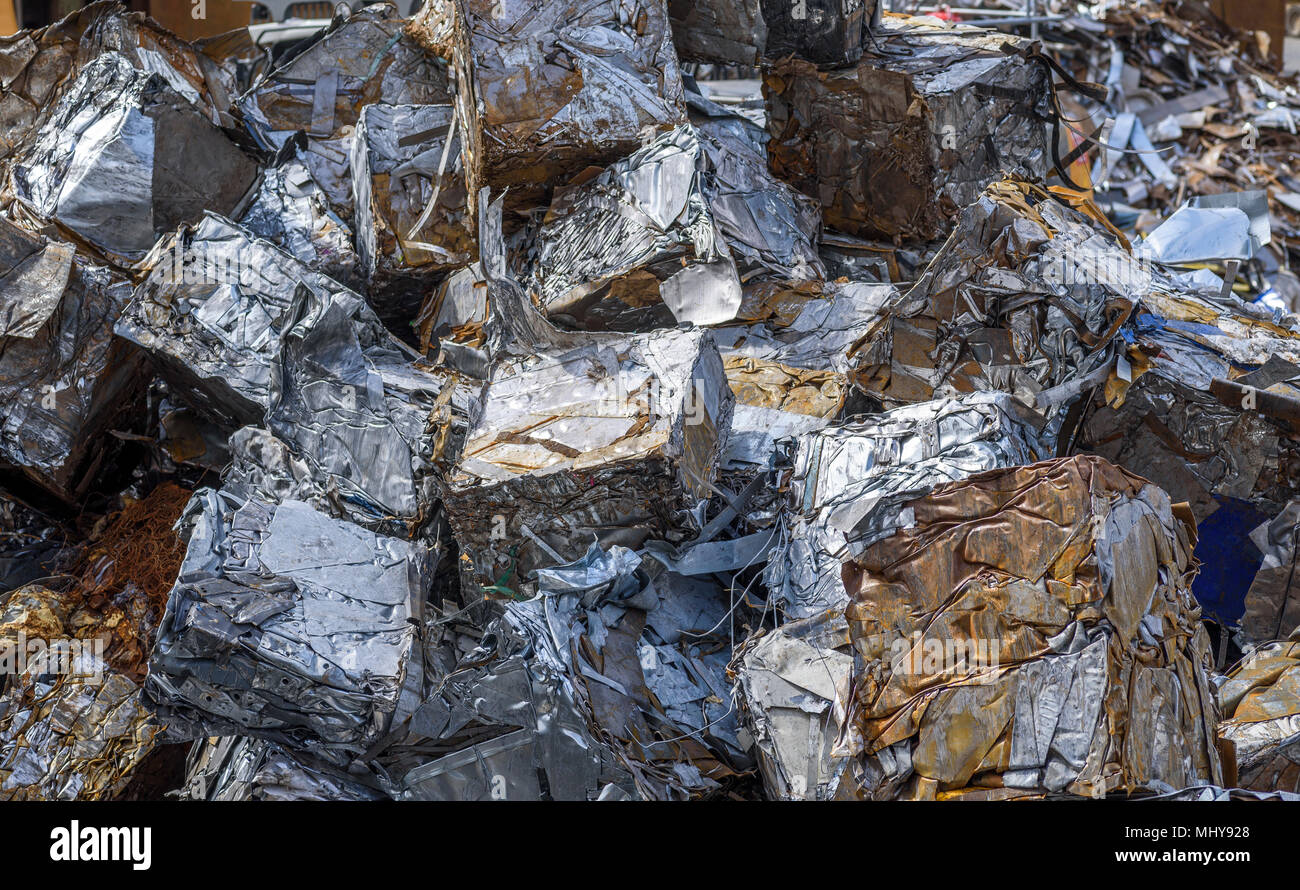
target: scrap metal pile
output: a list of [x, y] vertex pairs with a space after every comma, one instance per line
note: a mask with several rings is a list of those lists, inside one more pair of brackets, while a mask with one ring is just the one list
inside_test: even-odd
[[[1231, 31], [1192, 2], [1128, 3], [1098, 19], [1055, 8], [1038, 41], [854, 1], [430, 0], [410, 18], [384, 3], [339, 13], [324, 31], [275, 56], [242, 39], [187, 43], [109, 1], [0, 46], [0, 799], [374, 800], [887, 799], [1300, 795], [1300, 289], [1290, 262], [1300, 255], [1300, 89], [1271, 66], [1254, 35]], [[701, 72], [726, 70], [762, 93], [761, 104], [716, 91]]]

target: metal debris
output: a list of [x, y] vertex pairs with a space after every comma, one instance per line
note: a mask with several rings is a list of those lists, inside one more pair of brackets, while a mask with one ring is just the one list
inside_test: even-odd
[[415, 630], [427, 586], [428, 556], [424, 545], [384, 537], [325, 515], [298, 501], [270, 504], [208, 489], [198, 493], [183, 519], [191, 528], [188, 550], [166, 607], [145, 688], [174, 740], [224, 734], [254, 734], [348, 762], [384, 732], [395, 711], [409, 665]]
[[764, 66], [764, 94], [768, 104], [769, 157], [773, 173], [821, 203], [826, 226], [864, 237], [931, 239], [944, 236], [957, 212], [975, 200], [985, 185], [1010, 173], [1040, 180], [1049, 168], [1048, 145], [1040, 118], [1049, 88], [1041, 67], [1002, 49], [1007, 38], [988, 35], [954, 35], [946, 30], [886, 24], [876, 44], [853, 67], [821, 68], [800, 57], [777, 59]]
[[851, 600], [846, 612], [855, 651], [853, 688], [842, 745], [845, 753], [863, 759], [863, 795], [874, 798], [980, 797], [997, 799], [1053, 793], [1098, 796], [1124, 789], [1176, 790], [1195, 784], [1223, 784], [1214, 733], [1219, 708], [1211, 689], [1209, 640], [1190, 590], [1195, 524], [1185, 507], [1174, 507], [1161, 489], [1096, 457], [1078, 457], [983, 473], [903, 504], [908, 525], [868, 547], [844, 569]]
[[0, 671], [0, 798], [248, 800], [1143, 799], [1289, 799], [1300, 795], [1300, 654], [1295, 531], [1300, 510], [1300, 181], [1300, 89], [1254, 37], [1216, 22], [1199, 4], [1129, 0], [1097, 9], [1045, 0], [1038, 14], [945, 7], [910, 17], [872, 1], [431, 0], [339, 10], [328, 22], [259, 26], [188, 42], [109, 2], [0, 43], [0, 660], [36, 639], [35, 655]]
[[1267, 644], [1256, 649], [1240, 664], [1228, 673], [1218, 691], [1223, 715], [1218, 732], [1234, 753], [1238, 787], [1251, 791], [1300, 793], [1300, 637], [1294, 631], [1287, 640]]

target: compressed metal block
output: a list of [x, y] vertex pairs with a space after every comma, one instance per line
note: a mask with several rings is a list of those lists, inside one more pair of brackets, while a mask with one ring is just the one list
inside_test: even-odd
[[912, 28], [905, 34], [882, 31], [879, 50], [869, 50], [855, 66], [821, 70], [802, 58], [773, 61], [764, 68], [764, 92], [768, 108], [769, 160], [774, 174], [821, 203], [826, 226], [859, 236], [927, 240], [945, 236], [957, 211], [974, 201], [986, 184], [1011, 172], [1036, 181], [1046, 176], [1049, 164], [1046, 128], [1038, 113], [1048, 94], [1047, 79], [1040, 66], [1002, 51], [1006, 36], [956, 37], [939, 29]]

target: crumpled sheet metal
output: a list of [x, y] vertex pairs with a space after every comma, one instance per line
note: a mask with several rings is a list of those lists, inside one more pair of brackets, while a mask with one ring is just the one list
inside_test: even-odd
[[73, 638], [77, 607], [69, 595], [33, 585], [11, 592], [0, 605], [0, 643], [13, 648], [40, 639], [49, 647], [30, 655], [24, 671], [8, 677], [0, 692], [0, 800], [95, 800], [109, 798], [126, 785], [135, 768], [150, 751], [161, 728], [152, 722], [152, 712], [141, 698], [139, 686], [89, 648], [69, 649], [67, 655], [58, 654], [52, 643]]
[[1037, 112], [1047, 97], [1046, 77], [1038, 66], [1000, 50], [1007, 36], [955, 37], [940, 30], [914, 27], [905, 34], [888, 27], [879, 36], [881, 51], [868, 51], [856, 66], [819, 70], [813, 63], [792, 57], [765, 65], [763, 83], [768, 112], [769, 160], [773, 173], [822, 204], [825, 226], [858, 236], [929, 240], [946, 234], [956, 213], [976, 199], [986, 184], [1011, 172], [1035, 181], [1044, 178], [1049, 166], [1046, 129]]
[[508, 603], [505, 620], [529, 641], [534, 671], [544, 667], [559, 677], [583, 716], [594, 754], [622, 766], [625, 784], [645, 799], [660, 800], [705, 796], [751, 767], [738, 739], [739, 721], [730, 697], [725, 671], [730, 657], [727, 596], [716, 583], [664, 571], [654, 562], [616, 544], [605, 549], [593, 542], [580, 560], [538, 571], [539, 594], [529, 601]]
[[159, 243], [143, 264], [146, 276], [116, 328], [117, 334], [148, 351], [176, 391], [213, 419], [232, 427], [261, 423], [270, 403], [273, 366], [290, 323], [289, 310], [300, 287], [319, 295], [346, 296], [355, 308], [355, 324], [370, 333], [359, 335], [364, 343], [392, 349], [393, 338], [381, 336], [382, 324], [359, 296], [270, 243], [222, 217], [207, 214], [195, 227], [183, 229]]
[[1157, 286], [1145, 291], [1125, 331], [1127, 348], [1086, 409], [1076, 438], [1079, 448], [1098, 453], [1159, 484], [1175, 498], [1191, 503], [1199, 523], [1213, 513], [1224, 498], [1247, 500], [1273, 515], [1300, 492], [1300, 454], [1286, 421], [1249, 406], [1249, 395], [1241, 394], [1225, 400], [1211, 392], [1213, 380], [1228, 381], [1293, 400], [1300, 398], [1300, 326], [1293, 320], [1276, 320], [1268, 309], [1233, 298], [1223, 299], [1158, 279]]
[[388, 799], [385, 794], [328, 765], [313, 761], [308, 763], [295, 752], [271, 741], [248, 736], [224, 736], [197, 740], [188, 755], [185, 782], [177, 795], [181, 800], [232, 801], [264, 800], [325, 801], [359, 801]]
[[353, 229], [332, 210], [327, 195], [311, 175], [304, 141], [302, 145], [290, 143], [273, 166], [265, 169], [252, 199], [237, 222], [253, 234], [276, 245], [310, 268], [355, 289], [360, 283], [359, 259], [353, 244]]
[[484, 639], [497, 642], [473, 651], [439, 683], [435, 693], [427, 697], [413, 715], [409, 725], [432, 742], [433, 757], [427, 756], [403, 775], [397, 798], [404, 800], [591, 800], [599, 794], [602, 784], [616, 778], [626, 781], [616, 768], [613, 756], [592, 736], [576, 704], [572, 684], [548, 662], [536, 658], [523, 628], [507, 619], [494, 625]]
[[131, 298], [131, 285], [104, 267], [90, 265], [75, 256], [73, 245], [41, 239], [0, 219], [0, 466], [18, 470], [61, 498], [72, 500], [90, 484], [106, 447], [102, 434], [116, 421], [126, 428], [145, 383], [143, 355], [133, 347], [113, 337], [113, 326]]
[[762, 320], [752, 324], [723, 326], [713, 329], [712, 334], [724, 357], [741, 356], [780, 363], [788, 366], [851, 375], [856, 369], [855, 347], [870, 334], [884, 307], [896, 301], [898, 292], [892, 285], [849, 281], [825, 283], [815, 295], [784, 291], [764, 299], [761, 305], [742, 306], [742, 316], [761, 316]]
[[1029, 407], [1037, 407], [1059, 429], [1066, 406], [1092, 385], [1102, 382], [1120, 350], [1117, 333], [1132, 311], [1136, 298], [1131, 282], [1148, 281], [1133, 259], [1082, 215], [1026, 182], [1006, 180], [990, 185], [981, 197], [961, 213], [956, 228], [916, 285], [887, 306], [867, 342], [858, 346], [856, 383], [888, 407], [971, 391], [1005, 391]]
[[960, 398], [942, 399], [896, 409], [864, 420], [805, 433], [789, 441], [788, 480], [784, 483], [787, 507], [781, 518], [781, 533], [768, 558], [763, 578], [772, 596], [788, 616], [805, 619], [830, 608], [844, 608], [850, 594], [841, 579], [841, 563], [913, 521], [902, 505], [938, 487], [989, 470], [1031, 463], [1048, 455], [1035, 427], [1006, 393], [975, 393]]
[[236, 145], [161, 74], [137, 68], [121, 53], [106, 52], [85, 66], [61, 96], [29, 147], [17, 154], [11, 172], [13, 192], [26, 208], [41, 219], [53, 220], [114, 263], [125, 266], [142, 259], [160, 235], [186, 223], [196, 222], [206, 210], [229, 214], [254, 184], [259, 165]]
[[679, 59], [685, 62], [754, 66], [757, 62], [759, 53], [765, 44], [766, 28], [758, 0], [666, 0], [673, 40]]
[[411, 32], [426, 45], [451, 56], [456, 76], [456, 104], [461, 125], [472, 212], [477, 213], [477, 192], [488, 186], [496, 195], [507, 189], [507, 208], [512, 214], [546, 204], [550, 190], [592, 165], [605, 166], [639, 148], [648, 138], [686, 122], [683, 88], [664, 0], [641, 0], [637, 4], [607, 0], [429, 0], [412, 21]]
[[705, 496], [726, 440], [734, 404], [720, 356], [707, 333], [696, 328], [634, 335], [587, 335], [583, 341], [501, 361], [493, 369], [457, 465], [447, 480], [444, 502], [464, 558], [467, 582], [525, 590], [533, 569], [579, 558], [593, 539], [635, 547], [650, 536], [680, 544], [692, 525], [687, 513]]
[[453, 131], [454, 111], [452, 105], [390, 105], [378, 103], [363, 108], [358, 123], [352, 153], [354, 210], [358, 252], [374, 298], [395, 278], [417, 278], [420, 295], [427, 289], [428, 276], [472, 262], [477, 257], [476, 228], [469, 216], [466, 184], [460, 140]]
[[317, 41], [276, 68], [238, 101], [238, 107], [252, 135], [267, 149], [277, 151], [299, 131], [309, 138], [304, 160], [338, 212], [351, 223], [353, 207], [349, 158], [355, 129], [363, 108], [377, 102], [396, 105], [446, 104], [449, 100], [446, 61], [432, 54], [405, 32], [406, 22], [391, 4], [373, 4], [344, 19], [336, 19]]
[[1267, 644], [1254, 650], [1228, 674], [1218, 691], [1223, 717], [1218, 730], [1220, 738], [1234, 747], [1239, 788], [1259, 792], [1281, 792], [1300, 793], [1300, 633], [1294, 631], [1287, 640]]
[[216, 126], [231, 126], [230, 105], [238, 87], [234, 72], [220, 61], [182, 41], [142, 13], [128, 11], [114, 0], [102, 0], [73, 12], [47, 27], [0, 38], [0, 157], [5, 157], [34, 133], [66, 84], [83, 66], [105, 52], [121, 53], [139, 70], [156, 73], [193, 104]]
[[418, 332], [421, 345], [428, 354], [434, 354], [442, 343], [473, 346], [481, 346], [485, 340], [485, 327], [489, 314], [486, 283], [479, 263], [474, 263], [447, 275], [427, 297], [421, 307], [414, 324]]
[[173, 741], [233, 733], [260, 736], [346, 765], [387, 729], [408, 676], [418, 623], [429, 581], [428, 552], [424, 545], [381, 536], [292, 500], [275, 505], [205, 488], [196, 494], [181, 522], [191, 527], [188, 549], [160, 627], [145, 687]]
[[736, 692], [746, 726], [756, 746], [761, 775], [770, 800], [825, 800], [837, 798], [847, 769], [851, 771], [845, 789], [853, 787], [851, 758], [831, 758], [833, 746], [843, 728], [853, 662], [848, 626], [841, 610], [832, 610], [751, 636], [738, 651], [730, 669], [737, 679]]
[[1300, 627], [1300, 579], [1296, 578], [1296, 561], [1300, 554], [1300, 542], [1297, 538], [1297, 530], [1300, 526], [1300, 498], [1291, 500], [1271, 521], [1262, 524], [1251, 533], [1251, 540], [1263, 555], [1263, 560], [1246, 594], [1239, 632], [1242, 641], [1257, 644], [1280, 639], [1288, 628]]
[[982, 473], [905, 504], [909, 526], [869, 547], [844, 569], [852, 600], [846, 612], [855, 649], [853, 691], [840, 752], [861, 758], [865, 797], [882, 798], [1016, 797], [1060, 793], [1093, 797], [1120, 789], [1170, 791], [1198, 784], [1223, 784], [1214, 731], [1220, 711], [1209, 681], [1212, 660], [1198, 605], [1190, 592], [1196, 529], [1190, 516], [1157, 487], [1096, 457], [1083, 456]]
[[478, 387], [467, 385], [450, 372], [418, 362], [370, 316], [357, 296], [344, 292], [323, 296], [303, 287], [285, 314], [281, 349], [272, 366], [264, 428], [244, 427], [231, 436], [230, 445], [234, 458], [224, 477], [224, 487], [275, 502], [287, 499], [305, 500], [323, 511], [387, 535], [404, 538], [422, 536], [436, 516], [439, 474], [453, 463], [466, 433]]
[[667, 133], [580, 185], [558, 191], [537, 237], [530, 286], [546, 317], [569, 326], [592, 330], [644, 330], [684, 322], [715, 324], [735, 320], [743, 301], [741, 282], [758, 276], [797, 281], [820, 281], [825, 273], [816, 249], [820, 224], [815, 204], [772, 178], [748, 137], [727, 127], [753, 127], [739, 118], [688, 124]]

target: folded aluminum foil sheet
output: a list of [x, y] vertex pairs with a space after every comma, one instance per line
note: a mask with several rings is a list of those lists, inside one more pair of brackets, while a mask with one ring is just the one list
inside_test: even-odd
[[310, 268], [354, 289], [361, 287], [360, 261], [354, 247], [352, 229], [331, 207], [326, 193], [314, 179], [307, 163], [306, 144], [306, 139], [288, 143], [274, 165], [265, 169], [252, 200], [236, 221], [251, 233], [276, 245]]
[[224, 218], [209, 213], [194, 227], [185, 228], [160, 241], [143, 265], [145, 276], [116, 329], [118, 335], [148, 351], [175, 390], [212, 418], [231, 427], [262, 423], [271, 399], [273, 367], [290, 326], [289, 310], [300, 287], [323, 299], [330, 297], [350, 307], [360, 343], [384, 352], [405, 348], [387, 333], [377, 317], [357, 294], [325, 275], [315, 271], [282, 249]]
[[487, 637], [496, 643], [467, 654], [463, 663], [447, 675], [413, 715], [411, 725], [434, 743], [435, 756], [425, 756], [403, 776], [399, 800], [595, 800], [603, 785], [616, 778], [628, 785], [608, 751], [593, 737], [576, 705], [572, 685], [550, 665], [531, 656], [525, 635], [507, 621], [494, 627]]
[[287, 59], [238, 100], [237, 107], [250, 132], [263, 147], [275, 151], [298, 132], [305, 133], [309, 142], [304, 158], [314, 178], [321, 184], [336, 211], [351, 223], [353, 207], [350, 161], [354, 132], [364, 107], [374, 103], [397, 105], [446, 104], [449, 98], [446, 61], [429, 52], [405, 32], [406, 21], [390, 3], [369, 5], [348, 17], [335, 20], [314, 43]]
[[485, 339], [485, 324], [488, 318], [487, 286], [479, 263], [473, 263], [446, 276], [426, 298], [415, 321], [421, 345], [428, 354], [435, 354], [441, 343], [465, 344], [473, 346], [482, 345]]
[[981, 197], [962, 212], [951, 236], [916, 284], [887, 306], [867, 342], [857, 347], [855, 382], [888, 407], [973, 391], [1004, 391], [1040, 411], [1051, 424], [1053, 436], [1064, 423], [1068, 406], [1103, 382], [1123, 348], [1118, 329], [1131, 316], [1141, 282], [1150, 282], [1150, 274], [1100, 228], [1038, 188], [1022, 181], [1005, 180], [989, 186]]
[[[832, 758], [831, 751], [843, 728], [853, 661], [848, 625], [841, 610], [830, 610], [811, 617], [786, 623], [773, 630], [756, 633], [741, 645], [731, 666], [744, 723], [756, 746], [761, 775], [769, 800], [836, 800], [846, 771], [855, 767], [851, 758]], [[845, 789], [854, 787], [851, 773]]]
[[826, 226], [857, 236], [927, 240], [945, 236], [959, 210], [974, 201], [986, 184], [1010, 173], [1041, 181], [1049, 171], [1049, 147], [1044, 118], [1049, 85], [1041, 67], [1002, 50], [1007, 35], [962, 36], [904, 20], [890, 20], [856, 65], [820, 70], [812, 61], [775, 56], [764, 68], [764, 94], [768, 110], [769, 158], [773, 174], [821, 203]]
[[770, 58], [777, 59], [792, 56], [814, 63], [830, 66], [852, 65], [862, 56], [864, 32], [871, 24], [876, 5], [876, 0], [761, 0], [761, 14], [767, 29], [764, 53]]
[[765, 43], [766, 28], [758, 0], [667, 0], [667, 9], [671, 25], [673, 42], [680, 61], [724, 65], [754, 66]]
[[1033, 425], [1010, 397], [1003, 393], [975, 393], [960, 398], [942, 399], [897, 409], [862, 420], [808, 432], [778, 444], [778, 463], [787, 475], [784, 483], [786, 506], [779, 534], [764, 571], [764, 580], [774, 600], [789, 617], [808, 618], [830, 608], [844, 608], [850, 594], [841, 578], [841, 564], [878, 540], [908, 526], [912, 519], [901, 506], [937, 487], [988, 470], [1031, 463], [1049, 455]]
[[11, 172], [13, 193], [35, 216], [56, 222], [112, 262], [126, 266], [143, 259], [160, 235], [199, 220], [205, 211], [231, 213], [254, 184], [259, 166], [160, 73], [137, 68], [121, 53], [107, 51], [85, 66], [63, 93], [30, 144], [15, 156]]
[[1229, 672], [1218, 690], [1223, 717], [1218, 729], [1219, 737], [1231, 747], [1235, 756], [1238, 787], [1254, 792], [1286, 792], [1300, 795], [1300, 633], [1293, 631], [1287, 639], [1260, 646]]
[[31, 584], [0, 597], [0, 654], [6, 662], [0, 685], [0, 800], [97, 800], [110, 798], [127, 784], [136, 766], [153, 748], [160, 730], [136, 683], [105, 660], [101, 647], [76, 637], [76, 604], [67, 595]]
[[411, 681], [416, 631], [429, 585], [430, 557], [426, 545], [385, 537], [319, 512], [303, 502], [288, 501], [275, 505], [206, 488], [195, 495], [180, 523], [190, 530], [188, 549], [158, 633], [145, 687], [172, 741], [233, 734], [259, 736], [345, 766], [384, 732], [397, 711], [404, 684]]
[[70, 13], [49, 26], [0, 38], [0, 157], [5, 157], [34, 134], [71, 78], [103, 52], [120, 53], [140, 71], [155, 73], [200, 110], [214, 125], [231, 126], [230, 104], [238, 90], [237, 74], [230, 66], [171, 34], [141, 12], [130, 12], [117, 2], [102, 0]]
[[853, 690], [837, 753], [858, 758], [862, 768], [861, 796], [876, 798], [1006, 798], [1060, 794], [1095, 797], [1122, 790], [1171, 791], [1224, 781], [1214, 733], [1220, 710], [1210, 683], [1210, 643], [1189, 585], [1197, 568], [1191, 555], [1196, 536], [1191, 514], [1155, 486], [1097, 457], [1082, 456], [987, 472], [947, 485], [903, 505], [907, 526], [868, 547], [845, 568], [844, 579], [852, 600], [846, 611], [855, 651]]
[[591, 166], [603, 166], [629, 155], [656, 134], [686, 123], [683, 88], [664, 0], [643, 0], [634, 5], [613, 0], [430, 0], [413, 19], [411, 30], [426, 46], [450, 56], [456, 77], [456, 99], [473, 213], [477, 213], [477, 193], [486, 186], [505, 196], [510, 215], [547, 204], [550, 190]]
[[141, 352], [113, 336], [113, 326], [131, 298], [131, 284], [105, 267], [91, 265], [76, 256], [73, 245], [39, 238], [0, 219], [0, 467], [21, 473], [64, 500], [72, 500], [91, 484], [108, 447], [103, 435], [113, 425], [129, 429], [134, 415], [143, 413], [141, 398], [147, 379]]
[[377, 103], [363, 109], [357, 124], [352, 157], [354, 206], [357, 247], [368, 282], [370, 299], [383, 310], [391, 303], [417, 305], [427, 291], [430, 278], [449, 269], [465, 266], [477, 258], [476, 228], [469, 216], [465, 174], [452, 105], [392, 105]]
[[584, 184], [558, 191], [537, 237], [529, 286], [547, 317], [568, 326], [592, 330], [644, 330], [684, 322], [715, 324], [734, 320], [743, 302], [741, 279], [774, 276], [795, 281], [820, 280], [825, 273], [815, 248], [820, 226], [814, 205], [771, 177], [745, 129], [753, 126], [739, 118], [719, 118], [686, 125], [664, 134]]
[[385, 794], [326, 764], [308, 763], [295, 752], [269, 740], [245, 736], [223, 736], [199, 740], [194, 743], [187, 760], [185, 781], [176, 796], [183, 800], [232, 801], [265, 800], [326, 801], [359, 801], [388, 799]]

